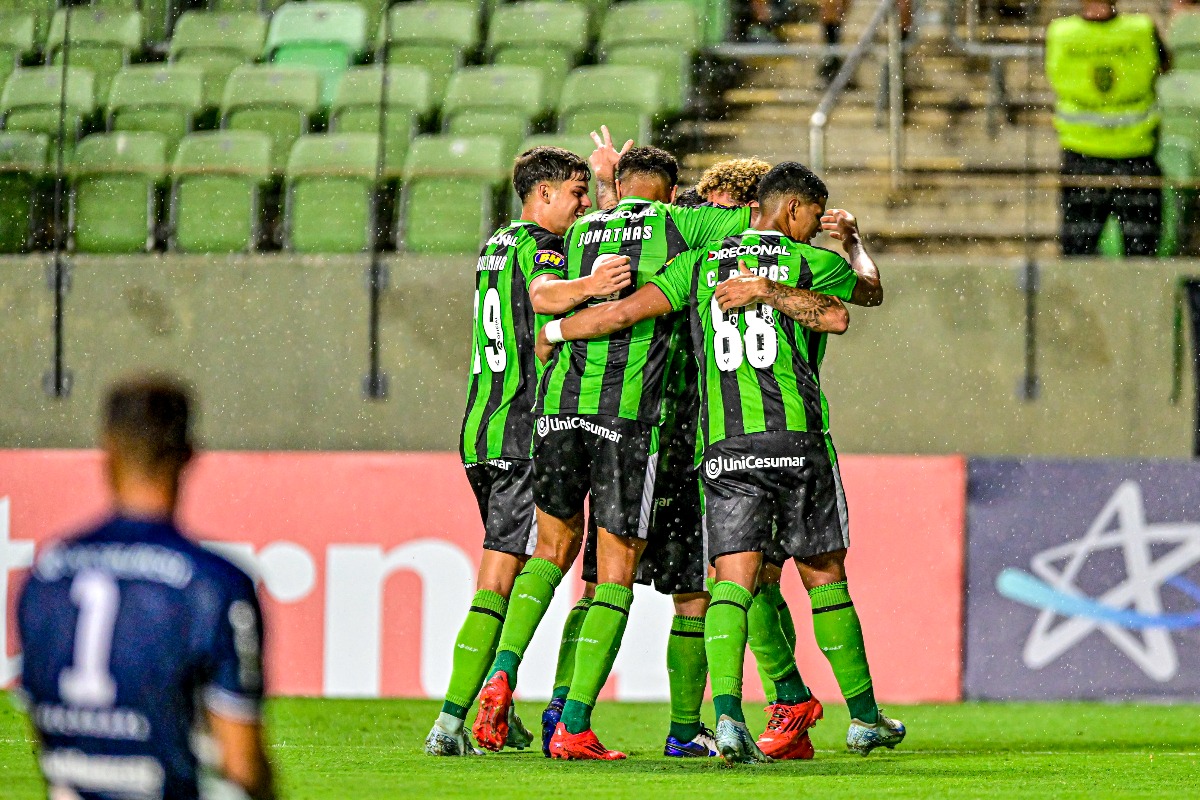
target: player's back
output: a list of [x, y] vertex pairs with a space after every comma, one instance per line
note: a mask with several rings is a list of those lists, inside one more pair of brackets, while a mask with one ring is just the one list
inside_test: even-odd
[[[679, 321], [674, 316], [647, 320], [607, 336], [567, 343], [543, 373], [538, 408], [546, 414], [570, 413], [615, 416], [655, 424], [659, 423], [664, 375], [671, 337]], [[568, 280], [590, 275], [598, 258], [609, 253], [628, 256], [634, 277], [629, 286], [612, 296], [592, 299], [587, 305], [628, 297], [644, 285], [678, 255], [707, 241], [733, 234], [749, 225], [750, 209], [685, 208], [636, 197], [625, 197], [612, 209], [596, 212], [577, 221], [566, 234]]]
[[56, 545], [39, 556], [21, 598], [18, 615], [24, 654], [22, 684], [32, 720], [42, 739], [41, 766], [49, 786], [69, 788], [83, 799], [129, 797], [197, 798], [197, 760], [189, 741], [204, 706], [229, 719], [256, 720], [262, 690], [259, 610], [251, 579], [231, 563], [187, 540], [170, 522], [116, 518], [90, 531]]
[[528, 459], [532, 438], [532, 411], [535, 399], [539, 364], [533, 353], [536, 333], [551, 317], [535, 314], [527, 289], [534, 279], [546, 273], [562, 278], [565, 265], [562, 238], [532, 222], [516, 220], [494, 232], [484, 245], [477, 262], [474, 313], [472, 366], [468, 389], [467, 407], [461, 434], [461, 455], [467, 464], [504, 457]]
[[738, 274], [742, 266], [754, 273], [780, 283], [848, 299], [858, 278], [843, 257], [833, 252], [793, 240], [778, 233], [749, 230], [683, 255], [655, 282], [676, 308], [691, 306], [690, 326], [699, 361], [703, 438], [706, 445], [733, 436], [766, 431], [795, 431], [824, 432], [828, 427], [828, 405], [821, 390], [819, 373], [828, 335], [813, 332], [764, 304], [721, 312], [714, 295], [720, 282]]

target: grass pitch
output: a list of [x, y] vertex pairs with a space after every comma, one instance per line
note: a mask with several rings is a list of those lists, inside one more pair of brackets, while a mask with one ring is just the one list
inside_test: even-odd
[[[479, 797], [494, 800], [545, 798], [652, 798], [656, 800], [696, 800], [703, 797], [790, 798], [802, 792], [811, 797], [1018, 797], [1027, 798], [1190, 797], [1200, 791], [1200, 717], [1199, 707], [1068, 703], [887, 707], [910, 727], [908, 739], [894, 752], [881, 750], [865, 758], [845, 752], [846, 708], [828, 705], [825, 718], [812, 733], [818, 757], [813, 761], [727, 769], [717, 759], [680, 761], [660, 756], [669, 713], [665, 704], [602, 704], [595, 714], [596, 727], [606, 745], [626, 750], [631, 759], [616, 763], [562, 763], [547, 761], [538, 750], [468, 759], [436, 759], [423, 756], [420, 746], [440, 704], [428, 701], [275, 699], [269, 706], [270, 734], [283, 797], [298, 800]], [[0, 703], [0, 795], [9, 800], [34, 800], [42, 796], [25, 721], [10, 703]], [[540, 716], [541, 703], [521, 702], [518, 709], [532, 728]]]

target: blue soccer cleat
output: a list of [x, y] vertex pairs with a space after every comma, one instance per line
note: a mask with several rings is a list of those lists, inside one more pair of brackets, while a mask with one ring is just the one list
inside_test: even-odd
[[551, 757], [550, 748], [550, 742], [562, 715], [565, 704], [565, 698], [553, 698], [542, 713], [542, 751], [547, 758]]
[[864, 756], [868, 755], [875, 749], [882, 746], [893, 750], [906, 736], [906, 729], [902, 722], [886, 717], [880, 709], [878, 723], [868, 724], [856, 719], [852, 719], [847, 736], [847, 748]]
[[679, 758], [705, 758], [718, 756], [716, 738], [714, 732], [702, 725], [700, 731], [691, 741], [683, 742], [671, 735], [667, 737], [663, 752], [664, 756]]

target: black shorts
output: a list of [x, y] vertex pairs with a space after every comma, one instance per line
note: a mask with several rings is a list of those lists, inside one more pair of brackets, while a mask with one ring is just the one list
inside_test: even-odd
[[524, 557], [532, 554], [537, 542], [536, 518], [533, 497], [533, 469], [531, 459], [501, 459], [464, 465], [469, 483], [474, 491], [485, 530], [484, 549]]
[[[700, 492], [697, 472], [690, 468], [681, 475], [660, 475], [655, 490], [655, 496], [647, 547], [640, 561], [636, 577], [636, 583], [653, 586], [660, 593], [670, 595], [703, 592], [707, 590], [707, 548], [701, 519]], [[589, 515], [583, 557], [582, 577], [584, 581], [597, 583], [596, 546], [596, 533], [594, 517]]]
[[780, 554], [789, 558], [806, 558], [842, 549], [849, 545], [847, 508], [832, 442], [828, 435], [798, 432], [768, 432], [744, 435], [724, 440], [707, 448], [702, 466], [705, 503], [705, 524], [710, 559], [736, 552], [760, 552], [777, 564]]
[[534, 497], [537, 507], [552, 516], [567, 520], [580, 512], [589, 493], [597, 524], [612, 533], [625, 537], [646, 539], [649, 530], [657, 462], [657, 431], [654, 426], [638, 421], [599, 415], [549, 415], [538, 418], [533, 449], [534, 473]]

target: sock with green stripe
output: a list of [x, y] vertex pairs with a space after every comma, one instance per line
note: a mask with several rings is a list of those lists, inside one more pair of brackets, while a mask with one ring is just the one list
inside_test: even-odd
[[708, 671], [704, 640], [704, 618], [676, 615], [673, 619], [667, 647], [667, 665], [670, 691], [671, 713], [670, 735], [683, 742], [691, 741], [699, 732], [701, 727], [701, 710]]
[[843, 581], [813, 588], [809, 592], [812, 605], [814, 634], [818, 645], [830, 663], [852, 718], [871, 724], [878, 721], [878, 709], [874, 698], [871, 679], [860, 622], [850, 597], [847, 582]]
[[590, 715], [598, 696], [610, 673], [621, 644], [633, 598], [632, 590], [620, 584], [606, 583], [597, 585], [596, 592], [580, 631], [573, 679], [561, 720], [571, 734], [578, 734], [590, 728]]
[[451, 676], [442, 711], [460, 719], [465, 719], [467, 711], [478, 695], [494, 657], [507, 606], [507, 600], [498, 593], [487, 590], [479, 590], [474, 596], [471, 607], [461, 628], [454, 648]]
[[715, 584], [710, 605], [705, 618], [705, 647], [708, 660], [717, 719], [724, 715], [740, 722], [745, 722], [741, 704], [743, 663], [747, 644], [747, 612], [753, 601], [753, 596], [749, 590], [732, 581], [720, 581]]
[[552, 696], [557, 699], [565, 699], [568, 695], [573, 676], [577, 646], [579, 641], [580, 630], [592, 602], [592, 598], [582, 597], [568, 614], [564, 626], [557, 662]]
[[[808, 699], [811, 695], [799, 676], [795, 660], [793, 644], [788, 641], [781, 614], [787, 616], [790, 623], [790, 612], [783, 598], [779, 584], [763, 584], [755, 596], [748, 614], [748, 644], [755, 657], [768, 702], [798, 703]], [[781, 682], [785, 683], [780, 695]]]
[[553, 563], [544, 559], [534, 558], [529, 560], [515, 581], [510, 597], [509, 606], [497, 648], [496, 657], [487, 679], [502, 671], [508, 676], [510, 688], [516, 688], [517, 672], [521, 659], [546, 611], [563, 576], [561, 570]]

